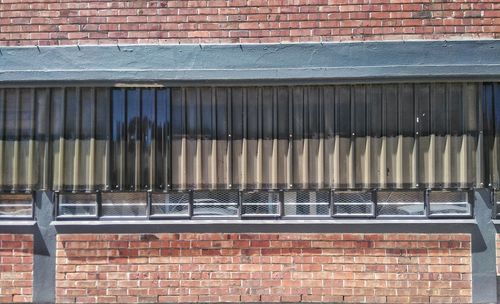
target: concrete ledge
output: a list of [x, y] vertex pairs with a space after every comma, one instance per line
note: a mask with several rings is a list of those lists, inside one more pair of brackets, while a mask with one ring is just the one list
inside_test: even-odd
[[360, 82], [370, 80], [382, 81], [474, 80], [483, 81], [500, 79], [500, 40], [471, 40], [465, 41], [360, 42], [352, 43], [253, 44], [205, 45], [142, 45], [120, 46], [12, 47], [0, 47], [0, 85], [41, 82], [45, 83], [96, 82], [101, 85], [121, 83], [157, 83], [161, 86], [196, 82], [210, 84], [219, 82], [241, 84], [294, 83], [329, 83]]
[[150, 233], [173, 232], [313, 232], [366, 233], [472, 233], [476, 228], [476, 221], [472, 219], [460, 220], [426, 220], [421, 220], [305, 220], [301, 221], [295, 220], [190, 220], [175, 220], [165, 221], [161, 220], [147, 221], [60, 221], [52, 223], [58, 233]]
[[30, 221], [19, 220], [21, 221], [13, 221], [15, 220], [10, 221], [6, 221], [0, 220], [0, 233], [22, 234], [30, 234], [34, 233], [36, 225], [36, 221], [28, 220]]

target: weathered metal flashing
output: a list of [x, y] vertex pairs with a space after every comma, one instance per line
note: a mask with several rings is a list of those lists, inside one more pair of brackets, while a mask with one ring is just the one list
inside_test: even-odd
[[107, 84], [148, 83], [161, 84], [204, 83], [281, 83], [327, 83], [375, 81], [393, 81], [466, 80], [491, 81], [500, 79], [500, 40], [471, 40], [467, 41], [419, 41], [335, 43], [192, 45], [63, 46], [33, 47], [0, 47], [0, 85], [28, 83], [103, 82]]

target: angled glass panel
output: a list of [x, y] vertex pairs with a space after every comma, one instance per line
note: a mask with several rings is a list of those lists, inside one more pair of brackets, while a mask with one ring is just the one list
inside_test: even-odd
[[33, 215], [33, 198], [32, 194], [0, 194], [0, 219], [5, 218], [31, 218]]
[[239, 193], [236, 191], [194, 191], [193, 196], [193, 216], [198, 217], [234, 217], [238, 215], [239, 197]]
[[58, 217], [62, 218], [85, 217], [97, 217], [97, 198], [95, 193], [60, 193], [58, 199]]
[[424, 199], [425, 195], [425, 191], [377, 191], [377, 216], [384, 217], [406, 217], [425, 216]]
[[333, 204], [333, 217], [374, 217], [375, 205], [372, 198], [372, 192], [356, 191], [334, 191], [332, 196]]
[[102, 201], [101, 205], [102, 211], [102, 217], [111, 217], [115, 218], [126, 217], [145, 217], [147, 208], [147, 192], [103, 192], [102, 195]]
[[305, 191], [284, 191], [284, 212], [285, 216], [296, 216], [300, 217], [317, 216], [330, 216], [330, 191]]
[[280, 216], [280, 209], [279, 192], [275, 191], [247, 191], [241, 193], [242, 207], [242, 216]]
[[190, 196], [189, 192], [170, 192], [168, 193], [153, 193], [151, 199], [151, 217], [189, 217], [189, 206]]

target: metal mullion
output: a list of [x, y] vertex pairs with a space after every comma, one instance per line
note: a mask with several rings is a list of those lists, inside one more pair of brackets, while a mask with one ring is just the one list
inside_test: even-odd
[[336, 210], [335, 209], [334, 201], [333, 199], [334, 191], [333, 189], [329, 189], [329, 215], [332, 219], [333, 218]]
[[279, 216], [278, 216], [280, 219], [284, 219], [282, 218], [285, 217], [285, 212], [284, 199], [285, 201], [284, 194], [284, 190], [279, 190], [279, 196], [278, 194], [279, 202], [279, 213], [278, 211]]
[[167, 185], [164, 185], [164, 189], [169, 192], [172, 188], [172, 91], [169, 87], [168, 91], [168, 95], [166, 92], [166, 94], [168, 97], [168, 104], [166, 107], [168, 111], [168, 120], [167, 125], [168, 131], [166, 132], [167, 140], [167, 147], [165, 153], [167, 153], [166, 159], [167, 165], [167, 173], [166, 171], [167, 177]]
[[150, 220], [152, 211], [151, 209], [152, 207], [152, 191], [150, 190], [146, 192], [146, 205], [147, 203], [146, 210], [146, 217], [149, 221]]
[[96, 203], [97, 205], [96, 218], [99, 219], [102, 217], [102, 192], [100, 191], [96, 191]]
[[426, 218], [430, 218], [430, 201], [429, 197], [430, 191], [429, 189], [425, 189], [424, 192], [424, 210], [425, 216]]
[[232, 110], [232, 93], [230, 88], [226, 88], [226, 114], [228, 122], [227, 129], [227, 136], [226, 140], [228, 141], [228, 162], [227, 166], [228, 166], [227, 172], [228, 184], [228, 188], [232, 188], [234, 183], [233, 182], [233, 170], [232, 166], [233, 160], [233, 141], [232, 137], [233, 129], [232, 119], [233, 115]]
[[193, 219], [193, 215], [194, 201], [194, 191], [192, 190], [188, 190], [189, 196], [188, 213], [188, 215], [189, 219]]
[[373, 207], [371, 216], [374, 218], [377, 218], [378, 214], [377, 210], [378, 196], [377, 198], [378, 190], [379, 189], [373, 189], [369, 192], [371, 192], [372, 208]]
[[241, 221], [242, 217], [242, 191], [238, 191], [238, 195], [237, 210], [238, 214], [237, 212], [237, 216]]

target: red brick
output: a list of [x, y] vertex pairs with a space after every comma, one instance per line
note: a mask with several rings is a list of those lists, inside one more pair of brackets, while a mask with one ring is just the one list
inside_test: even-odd
[[[99, 275], [93, 276], [97, 284], [79, 279], [73, 271], [94, 270], [91, 264], [74, 268], [61, 265], [56, 269], [76, 279], [77, 289], [68, 289], [68, 293], [80, 293], [81, 288], [86, 288], [89, 295], [101, 295], [99, 288], [105, 290], [101, 282], [116, 282], [109, 292], [119, 288], [126, 290], [127, 294], [107, 294], [122, 297], [121, 302], [136, 300], [145, 302], [166, 301], [211, 301], [215, 302], [258, 301], [294, 302], [299, 301], [339, 301], [343, 296], [349, 301], [355, 301], [365, 296], [364, 301], [376, 303], [390, 296], [401, 301], [410, 301], [411, 297], [427, 295], [417, 294], [417, 290], [424, 292], [430, 288], [440, 297], [470, 299], [470, 249], [464, 250], [470, 242], [469, 238], [454, 244], [461, 236], [440, 235], [430, 237], [411, 234], [371, 235], [355, 234], [269, 234], [159, 234], [147, 241], [129, 243], [140, 248], [150, 248], [157, 239], [189, 240], [207, 256], [190, 258], [193, 249], [177, 250], [178, 256], [166, 255], [160, 258], [149, 257], [150, 250], [118, 251], [119, 255], [108, 258], [111, 264], [99, 266]], [[107, 244], [88, 240], [88, 247], [79, 245], [79, 254], [92, 256], [106, 248]], [[385, 255], [390, 249], [378, 249], [366, 245], [373, 241], [382, 247], [398, 247], [404, 256]], [[429, 246], [438, 248], [440, 244], [446, 244], [446, 251], [411, 249]], [[136, 235], [121, 235], [120, 239], [139, 240]], [[246, 295], [245, 288], [251, 288], [260, 294]], [[65, 246], [57, 245], [63, 252], [74, 245]], [[326, 251], [330, 246], [341, 247], [336, 251]], [[120, 298], [101, 298], [106, 301], [120, 301]], [[65, 255], [61, 253], [57, 258], [63, 263]], [[434, 271], [449, 271], [440, 273], [429, 273], [430, 268]], [[59, 293], [58, 299], [62, 299], [67, 295]], [[186, 247], [188, 243], [173, 243]], [[120, 258], [121, 253], [129, 256], [124, 259]], [[223, 249], [228, 256], [220, 256]], [[130, 261], [142, 264], [130, 265]], [[252, 249], [257, 246], [265, 247], [261, 249]], [[408, 289], [409, 285], [420, 288]], [[327, 243], [323, 240], [337, 240]], [[227, 286], [234, 286], [230, 292]], [[58, 276], [58, 281], [66, 278]], [[101, 239], [97, 234], [94, 239]], [[92, 263], [101, 262], [95, 259]], [[321, 288], [327, 286], [336, 288]]]

